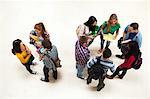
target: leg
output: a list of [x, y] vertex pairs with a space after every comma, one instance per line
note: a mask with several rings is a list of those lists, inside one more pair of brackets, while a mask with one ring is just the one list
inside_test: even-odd
[[48, 75], [49, 71], [49, 67], [48, 69], [45, 65], [43, 68], [43, 70], [45, 78], [43, 79], [41, 78], [42, 81], [49, 82], [49, 78], [48, 80], [49, 76], [49, 73]]
[[107, 78], [112, 79], [117, 75], [119, 74], [119, 71], [123, 70], [119, 67], [117, 67], [116, 71], [110, 76], [106, 76]]
[[84, 79], [83, 74], [84, 66], [79, 65], [77, 64], [76, 68], [77, 66], [77, 77], [83, 79]]
[[92, 75], [89, 75], [87, 79], [87, 84], [90, 84], [92, 81]]
[[100, 91], [103, 87], [104, 89], [105, 84], [104, 83], [105, 76], [101, 75], [99, 79], [99, 84], [97, 86], [97, 91]]
[[36, 74], [36, 72], [33, 72], [30, 67], [30, 64], [25, 64], [26, 69], [32, 74]]
[[110, 44], [110, 41], [107, 41], [106, 43], [106, 47], [104, 48], [108, 48]]
[[118, 75], [121, 80], [125, 75], [127, 73], [127, 69], [125, 68], [121, 70], [123, 71], [122, 74]]
[[104, 45], [104, 41], [106, 40], [103, 39], [103, 35], [100, 35], [101, 43], [101, 49], [103, 49]]
[[57, 70], [53, 70], [53, 77], [56, 81], [57, 79]]

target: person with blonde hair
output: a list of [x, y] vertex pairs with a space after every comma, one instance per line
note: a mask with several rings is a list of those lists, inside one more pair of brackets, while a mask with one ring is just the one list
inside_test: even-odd
[[101, 44], [101, 48], [99, 49], [100, 53], [103, 51], [104, 46], [104, 42], [107, 41], [106, 43], [106, 47], [104, 48], [108, 48], [110, 44], [111, 40], [115, 40], [116, 39], [119, 32], [120, 24], [118, 22], [118, 18], [116, 14], [111, 14], [111, 15], [108, 21], [106, 21], [100, 26], [100, 30], [99, 33], [100, 31], [99, 35], [100, 33]]

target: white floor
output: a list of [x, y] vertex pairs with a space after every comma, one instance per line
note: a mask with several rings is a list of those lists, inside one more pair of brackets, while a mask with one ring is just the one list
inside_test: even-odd
[[[12, 0], [7, 0], [3, 1], [0, 1], [0, 58], [1, 62], [0, 63], [0, 90], [0, 99], [8, 99], [15, 98], [13, 99], [32, 98], [30, 99], [38, 98], [61, 99], [59, 98], [88, 99], [90, 98], [95, 99], [111, 98], [114, 99], [132, 99], [130, 98], [139, 99], [150, 99], [150, 81], [149, 77], [150, 72], [149, 61], [149, 51], [150, 49], [149, 44], [150, 40], [149, 39], [150, 35], [148, 31], [150, 12], [149, 14], [150, 6], [150, 2], [145, 0], [106, 0], [102, 1], [94, 0], [72, 1], [68, 0], [64, 1], [58, 1], [60, 0], [52, 1], [44, 0], [40, 2], [25, 0], [18, 1]], [[111, 80], [107, 79], [105, 81], [106, 86], [99, 93], [96, 90], [97, 81], [93, 81], [93, 83], [89, 85], [86, 85], [86, 81], [81, 80], [76, 77], [75, 61], [74, 54], [74, 46], [77, 39], [75, 31], [78, 25], [86, 21], [88, 17], [92, 15], [96, 17], [98, 21], [98, 25], [102, 24], [103, 21], [108, 20], [111, 13], [116, 13], [118, 16], [119, 22], [121, 25], [120, 33], [117, 39], [122, 35], [124, 27], [132, 22], [138, 22], [140, 26], [140, 30], [143, 36], [143, 43], [141, 49], [143, 53], [143, 64], [140, 70], [129, 70], [123, 80], [115, 79]], [[38, 59], [38, 54], [34, 51], [36, 50], [33, 46], [29, 44], [29, 34], [33, 27], [36, 22], [43, 22], [47, 30], [50, 34], [52, 43], [56, 45], [59, 51], [59, 55], [62, 61], [63, 67], [57, 71], [59, 71], [59, 76], [57, 81], [54, 81], [51, 77], [51, 81], [47, 83], [40, 81], [40, 78], [44, 76], [42, 70], [43, 64]], [[18, 38], [21, 39], [25, 44], [29, 46], [36, 58], [38, 65], [32, 68], [39, 73], [36, 75], [32, 75], [27, 72], [23, 66], [16, 57], [11, 53], [12, 43], [13, 39], [14, 40]], [[110, 47], [113, 53], [112, 58], [117, 67], [122, 61], [122, 60], [116, 58], [114, 55], [120, 52], [116, 46], [117, 42], [113, 41]], [[99, 47], [99, 36], [89, 48], [92, 56], [98, 55], [97, 51]]]

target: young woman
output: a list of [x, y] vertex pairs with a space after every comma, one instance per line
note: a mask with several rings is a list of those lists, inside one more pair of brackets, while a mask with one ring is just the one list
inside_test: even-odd
[[33, 44], [36, 48], [40, 48], [37, 46], [42, 43], [41, 42], [45, 39], [49, 39], [49, 35], [45, 29], [45, 27], [43, 23], [41, 22], [39, 23], [34, 26], [34, 31], [33, 29], [30, 33], [30, 44]]
[[97, 24], [97, 20], [94, 16], [90, 16], [88, 20], [88, 21], [81, 25], [79, 25], [76, 31], [78, 39], [79, 40], [81, 36], [86, 36], [88, 38], [87, 42], [88, 46], [89, 46], [97, 35], [95, 34], [98, 32], [95, 32], [99, 30], [96, 28], [98, 28]]
[[[112, 14], [109, 19], [110, 20], [106, 21], [101, 25], [100, 30], [100, 35], [101, 43], [101, 47], [99, 51], [102, 52], [104, 47], [104, 43], [105, 41], [104, 37], [106, 34], [106, 36], [110, 35], [114, 38], [112, 39], [116, 39], [119, 32], [120, 24], [118, 23], [118, 19], [116, 14]], [[110, 44], [110, 40], [107, 40], [106, 45], [105, 49], [106, 48], [108, 48]]]
[[[126, 47], [126, 51], [125, 49], [123, 52], [125, 56], [125, 58], [124, 63], [123, 63], [117, 67], [116, 71], [110, 76], [106, 76], [108, 77], [106, 78], [113, 79], [117, 74], [120, 79], [122, 79], [125, 75], [127, 71], [128, 70], [132, 68], [133, 67], [133, 63], [138, 59], [138, 57], [141, 53], [139, 49], [138, 43], [135, 41], [130, 41]], [[122, 71], [122, 72], [120, 75], [119, 72]]]
[[17, 57], [20, 61], [26, 68], [31, 74], [36, 74], [36, 72], [32, 71], [30, 67], [31, 65], [35, 65], [35, 63], [33, 63], [34, 57], [28, 47], [24, 45], [22, 41], [19, 39], [17, 39], [13, 41], [13, 46], [12, 53], [17, 56]]

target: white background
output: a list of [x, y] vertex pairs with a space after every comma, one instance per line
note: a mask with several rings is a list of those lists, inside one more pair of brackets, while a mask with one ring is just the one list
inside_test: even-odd
[[[54, 99], [67, 98], [80, 99], [87, 98], [97, 99], [110, 98], [117, 99], [128, 99], [132, 98], [139, 99], [150, 99], [150, 81], [149, 76], [150, 72], [149, 61], [150, 50], [149, 43], [150, 31], [148, 30], [150, 13], [149, 14], [150, 6], [150, 2], [147, 0], [96, 0], [85, 0], [81, 1], [69, 0], [63, 1], [55, 0], [51, 1], [45, 0], [38, 1], [32, 0], [23, 0], [19, 1], [11, 0], [0, 1], [0, 86], [0, 98], [2, 99], [19, 98], [17, 99], [26, 98], [44, 98]], [[105, 87], [99, 93], [96, 90], [97, 81], [93, 81], [93, 83], [89, 85], [86, 85], [86, 81], [81, 80], [76, 77], [75, 61], [74, 54], [74, 46], [77, 39], [75, 31], [77, 26], [85, 22], [92, 15], [96, 17], [98, 21], [98, 25], [100, 25], [107, 20], [112, 13], [117, 13], [119, 22], [121, 24], [121, 28], [119, 33], [118, 40], [122, 35], [122, 33], [125, 27], [132, 22], [138, 22], [140, 27], [139, 28], [142, 34], [143, 38], [142, 48], [141, 49], [143, 53], [143, 64], [141, 69], [137, 71], [132, 69], [128, 71], [123, 80], [115, 79], [111, 80], [107, 79], [105, 81]], [[33, 29], [34, 25], [39, 22], [43, 22], [45, 25], [47, 31], [49, 32], [52, 43], [57, 46], [59, 52], [59, 56], [62, 61], [63, 67], [57, 71], [59, 71], [59, 76], [57, 81], [52, 80], [48, 83], [43, 82], [39, 79], [44, 76], [42, 70], [43, 64], [38, 59], [38, 55], [35, 51], [37, 50], [33, 46], [29, 44], [29, 32]], [[39, 73], [36, 75], [32, 75], [27, 72], [24, 67], [16, 57], [11, 52], [13, 39], [14, 40], [18, 38], [21, 39], [32, 51], [32, 52], [36, 58], [35, 60], [39, 64], [31, 69], [35, 70]], [[117, 66], [123, 61], [116, 58], [114, 54], [119, 54], [120, 52], [117, 47], [117, 41], [113, 41], [110, 47], [113, 54], [111, 58]], [[91, 52], [91, 56], [99, 55], [96, 53], [100, 46], [100, 41], [98, 36], [89, 48]]]

